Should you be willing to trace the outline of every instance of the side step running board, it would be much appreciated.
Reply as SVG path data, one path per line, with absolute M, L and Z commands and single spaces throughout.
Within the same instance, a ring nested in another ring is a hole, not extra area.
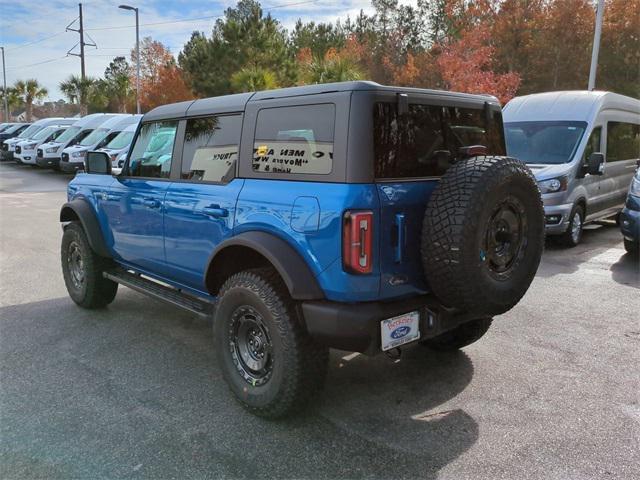
M 139 292 L 173 305 L 184 309 L 203 317 L 208 317 L 214 312 L 215 301 L 197 297 L 186 294 L 174 288 L 159 283 L 141 276 L 122 269 L 116 269 L 103 272 L 104 277 Z

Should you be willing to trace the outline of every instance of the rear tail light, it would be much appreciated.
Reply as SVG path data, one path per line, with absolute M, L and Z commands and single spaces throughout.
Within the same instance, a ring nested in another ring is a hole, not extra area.
M 373 242 L 373 212 L 369 211 L 348 211 L 344 213 L 343 222 L 343 266 L 345 271 L 357 274 L 366 274 L 372 271 L 373 260 L 372 256 Z

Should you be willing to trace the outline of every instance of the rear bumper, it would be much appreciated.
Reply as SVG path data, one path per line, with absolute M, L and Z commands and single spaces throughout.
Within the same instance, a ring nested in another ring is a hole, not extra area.
M 327 301 L 306 301 L 301 304 L 307 332 L 318 342 L 327 347 L 373 355 L 381 352 L 381 321 L 386 319 L 414 311 L 420 312 L 420 339 L 433 338 L 464 323 L 479 318 L 478 315 L 463 314 L 443 307 L 432 297 L 427 295 L 391 302 L 367 302 L 351 304 Z

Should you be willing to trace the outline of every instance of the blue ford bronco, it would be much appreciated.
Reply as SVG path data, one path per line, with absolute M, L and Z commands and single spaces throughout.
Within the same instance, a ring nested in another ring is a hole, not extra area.
M 68 201 L 59 212 L 63 230 L 61 257 L 64 279 L 72 300 L 85 309 L 104 307 L 113 301 L 119 284 L 213 319 L 215 346 L 224 377 L 235 397 L 249 410 L 264 417 L 281 417 L 307 404 L 321 388 L 327 371 L 329 347 L 372 355 L 383 351 L 397 356 L 400 347 L 415 342 L 440 350 L 459 349 L 479 339 L 488 330 L 494 316 L 506 312 L 523 297 L 536 272 L 544 245 L 544 214 L 538 186 L 525 164 L 506 155 L 500 104 L 494 97 L 385 86 L 369 82 L 345 82 L 208 98 L 157 107 L 142 118 L 123 169 L 116 172 L 106 154 L 93 151 L 86 156 L 85 169 L 68 184 Z

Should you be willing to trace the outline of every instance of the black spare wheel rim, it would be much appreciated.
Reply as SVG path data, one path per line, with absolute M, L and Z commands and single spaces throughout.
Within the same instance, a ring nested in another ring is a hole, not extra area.
M 84 262 L 80 245 L 77 242 L 73 241 L 68 244 L 67 259 L 70 277 L 74 287 L 79 290 L 83 288 L 85 281 L 85 275 Z
M 527 241 L 527 222 L 524 205 L 519 200 L 511 195 L 499 203 L 488 218 L 485 234 L 482 245 L 480 257 L 487 267 L 491 275 L 498 280 L 506 280 L 516 268 L 522 258 Z
M 240 375 L 253 387 L 263 385 L 271 378 L 273 370 L 273 347 L 268 329 L 261 314 L 251 306 L 244 305 L 238 308 L 233 312 L 229 332 L 229 345 L 233 361 Z

